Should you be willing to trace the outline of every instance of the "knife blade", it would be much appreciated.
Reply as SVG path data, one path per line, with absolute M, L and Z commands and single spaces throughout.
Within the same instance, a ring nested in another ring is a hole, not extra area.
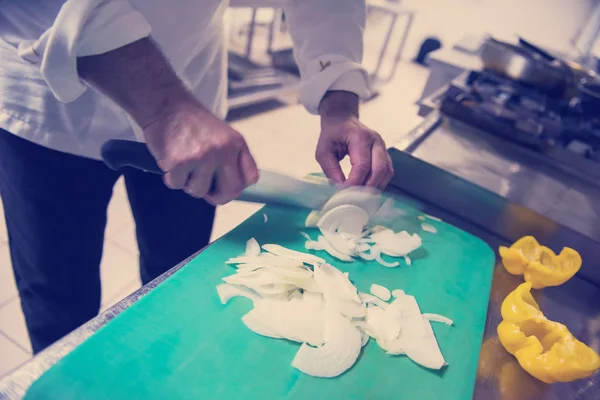
M 311 209 L 311 210 L 320 209 L 337 190 L 335 186 L 324 184 L 318 184 L 299 180 L 289 176 L 266 170 L 259 170 L 259 179 L 257 183 L 248 187 L 243 191 L 238 200 L 247 202 L 273 204 Z M 120 170 L 126 167 L 130 167 L 160 175 L 164 174 L 151 154 L 145 143 L 126 140 L 110 140 L 103 145 L 101 152 L 103 160 L 107 166 L 114 170 Z

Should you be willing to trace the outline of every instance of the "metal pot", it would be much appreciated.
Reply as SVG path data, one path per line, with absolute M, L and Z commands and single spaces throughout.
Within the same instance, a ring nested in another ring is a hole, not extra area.
M 547 90 L 560 90 L 564 88 L 567 82 L 567 78 L 568 72 L 560 62 L 551 62 L 537 53 L 525 48 L 489 38 L 484 44 L 482 48 L 481 58 L 485 69 L 489 70 L 526 84 L 532 85 L 540 89 Z

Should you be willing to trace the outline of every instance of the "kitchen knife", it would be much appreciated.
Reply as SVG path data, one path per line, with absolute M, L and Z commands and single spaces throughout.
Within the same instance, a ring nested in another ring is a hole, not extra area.
M 313 209 L 320 209 L 337 190 L 333 185 L 317 184 L 303 181 L 281 174 L 264 170 L 259 170 L 260 177 L 257 183 L 248 187 L 243 191 L 238 200 L 249 202 L 281 205 Z M 163 175 L 164 173 L 160 168 L 144 143 L 125 140 L 110 140 L 104 144 L 101 151 L 102 157 L 107 166 L 114 170 L 120 170 L 125 167 L 130 167 L 156 174 Z

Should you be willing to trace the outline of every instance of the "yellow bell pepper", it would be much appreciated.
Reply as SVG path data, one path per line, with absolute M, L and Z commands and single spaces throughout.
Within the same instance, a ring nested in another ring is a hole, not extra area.
M 563 324 L 551 321 L 546 318 L 531 295 L 530 290 L 532 286 L 531 281 L 522 284 L 506 297 L 502 305 L 501 312 L 503 320 L 498 326 L 497 330 L 499 339 L 505 349 L 516 358 L 523 369 L 536 378 L 546 383 L 563 382 L 568 382 L 590 376 L 600 368 L 600 358 L 596 352 L 575 338 Z
M 531 282 L 534 289 L 560 285 L 571 279 L 580 268 L 582 264 L 581 258 L 578 252 L 570 248 L 565 247 L 558 256 L 550 249 L 539 244 L 533 236 L 526 236 L 516 241 L 511 247 L 500 246 L 499 253 L 506 270 L 513 275 L 523 275 L 526 282 Z

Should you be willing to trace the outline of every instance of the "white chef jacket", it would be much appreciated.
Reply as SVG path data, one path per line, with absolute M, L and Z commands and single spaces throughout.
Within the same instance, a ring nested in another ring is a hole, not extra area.
M 0 0 L 0 127 L 23 138 L 55 150 L 97 159 L 102 144 L 112 138 L 143 140 L 140 129 L 126 113 L 109 99 L 90 88 L 77 76 L 76 57 L 105 53 L 150 35 L 160 47 L 178 75 L 204 106 L 221 118 L 226 116 L 227 73 L 226 42 L 224 15 L 230 1 L 207 0 Z M 317 113 L 319 103 L 327 90 L 348 90 L 362 97 L 368 96 L 368 76 L 360 64 L 362 56 L 362 38 L 365 21 L 365 0 L 281 0 L 295 47 L 295 54 L 302 77 L 300 99 L 309 112 Z

